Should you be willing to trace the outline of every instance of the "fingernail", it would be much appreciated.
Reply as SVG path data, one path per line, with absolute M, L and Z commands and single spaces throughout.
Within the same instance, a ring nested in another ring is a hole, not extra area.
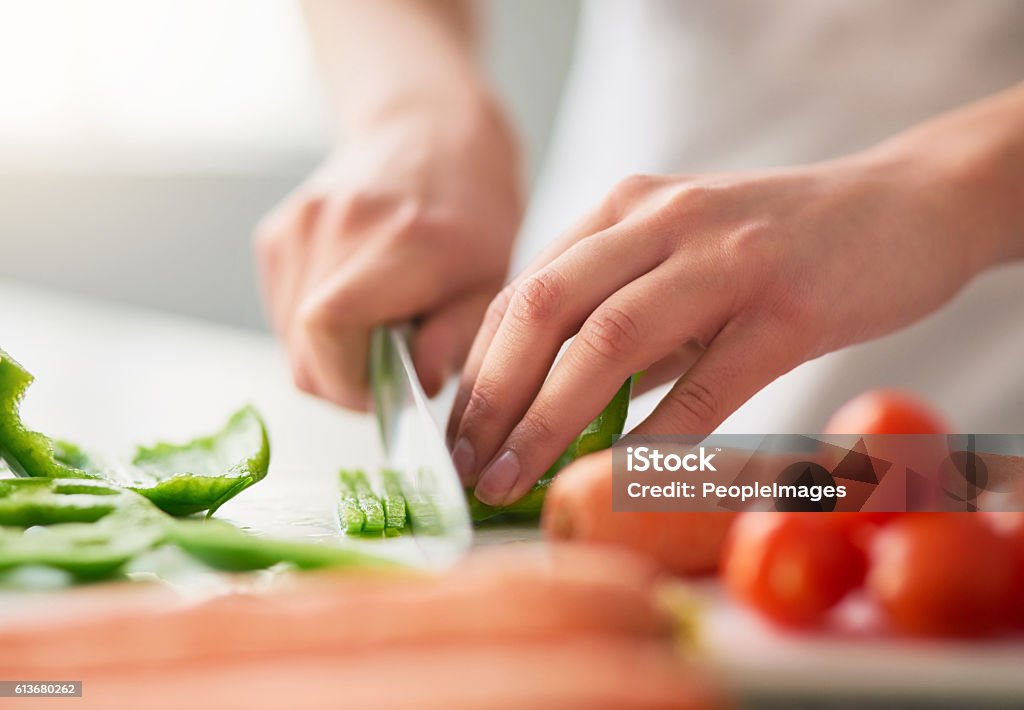
M 474 471 L 475 457 L 475 453 L 472 445 L 467 438 L 461 436 L 458 440 L 452 450 L 452 458 L 457 472 L 461 481 L 465 484 L 469 484 Z
M 502 505 L 520 475 L 520 464 L 517 454 L 512 450 L 505 450 L 483 474 L 480 481 L 475 490 L 476 497 L 481 501 L 490 505 Z

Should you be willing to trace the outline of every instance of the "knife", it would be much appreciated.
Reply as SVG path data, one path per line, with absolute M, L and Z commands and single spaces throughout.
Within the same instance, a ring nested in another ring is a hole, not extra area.
M 369 362 L 369 379 L 379 431 L 388 467 L 397 473 L 407 505 L 407 515 L 415 541 L 430 567 L 450 566 L 470 548 L 473 536 L 471 520 L 463 489 L 438 425 L 430 411 L 427 398 L 413 366 L 408 345 L 410 327 L 378 326 L 371 334 Z

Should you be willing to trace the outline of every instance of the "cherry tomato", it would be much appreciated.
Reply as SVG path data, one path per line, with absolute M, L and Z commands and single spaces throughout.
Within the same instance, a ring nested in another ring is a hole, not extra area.
M 1007 539 L 1015 555 L 1016 561 L 1016 576 L 1011 590 L 1010 601 L 1010 617 L 1019 628 L 1024 628 L 1024 512 L 987 513 L 989 520 L 998 533 Z
M 989 635 L 1009 627 L 1010 595 L 1016 572 L 1014 552 L 1007 538 L 997 533 L 982 515 L 970 513 L 924 513 L 905 516 L 889 524 L 875 537 L 867 582 L 870 595 L 880 605 L 892 629 L 914 635 L 966 637 Z
M 1017 567 L 1017 572 L 1010 600 L 1011 614 L 1018 628 L 1024 629 L 1024 515 L 1022 515 L 1011 540 L 1016 553 Z
M 832 524 L 838 527 L 862 552 L 866 560 L 875 536 L 882 528 L 897 517 L 907 514 L 900 512 L 835 512 L 826 514 Z
M 745 513 L 738 518 L 731 532 L 724 563 L 724 581 L 731 594 L 775 623 L 792 627 L 807 627 L 821 623 L 827 614 L 848 592 L 862 584 L 866 569 L 865 555 L 841 526 L 836 524 L 828 513 Z
M 944 435 L 950 433 L 950 427 L 932 407 L 912 393 L 896 390 L 879 389 L 864 393 L 852 399 L 838 409 L 826 425 L 825 433 L 831 435 L 865 436 L 863 443 L 869 456 L 889 464 L 887 472 L 901 474 L 908 469 L 931 478 L 950 454 Z M 914 506 L 926 509 L 936 504 L 939 491 L 933 484 L 927 484 L 912 495 Z M 882 504 L 905 506 L 912 502 L 901 498 L 897 501 L 889 500 Z
M 905 434 L 944 434 L 949 432 L 950 428 L 941 415 L 914 394 L 898 390 L 879 389 L 866 392 L 848 401 L 834 413 L 825 428 L 825 433 L 841 435 Z

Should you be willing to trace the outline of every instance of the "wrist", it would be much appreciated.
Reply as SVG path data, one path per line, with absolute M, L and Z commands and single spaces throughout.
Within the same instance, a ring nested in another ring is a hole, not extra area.
M 854 161 L 867 166 L 873 176 L 887 186 L 887 192 L 902 196 L 903 218 L 916 229 L 928 230 L 936 241 L 936 249 L 948 250 L 960 259 L 968 279 L 989 268 L 1024 257 L 1024 234 L 1014 227 L 1015 197 L 1022 187 L 1009 172 L 1009 166 L 1000 152 L 953 135 L 929 135 L 928 131 L 898 136 L 854 157 Z
M 459 82 L 445 82 L 440 86 L 419 84 L 407 87 L 394 87 L 385 94 L 364 99 L 355 110 L 339 110 L 336 132 L 342 140 L 356 140 L 369 137 L 383 131 L 417 127 L 436 133 L 462 134 L 469 135 L 495 125 L 507 125 L 499 101 L 480 83 L 473 79 Z
M 925 196 L 943 216 L 945 229 L 956 231 L 971 253 L 969 259 L 979 270 L 1024 258 L 1024 214 L 1020 197 L 1024 192 L 1024 89 L 1023 85 L 914 127 L 864 153 L 871 159 L 888 164 L 905 184 L 925 190 Z

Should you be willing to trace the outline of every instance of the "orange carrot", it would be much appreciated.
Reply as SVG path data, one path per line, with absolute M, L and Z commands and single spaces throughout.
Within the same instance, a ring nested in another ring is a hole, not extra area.
M 115 669 L 84 675 L 84 697 L 75 701 L 34 699 L 32 708 L 146 708 L 150 710 L 171 710 L 191 706 L 261 710 L 332 708 L 338 707 L 431 710 L 519 710 L 523 708 L 623 710 L 699 710 L 722 707 L 723 701 L 706 680 L 684 666 L 666 645 L 646 639 L 579 638 L 545 643 L 504 642 L 498 639 L 434 648 L 380 648 L 366 654 L 285 655 L 253 661 L 199 662 L 149 668 L 128 673 Z
M 612 460 L 610 452 L 603 452 L 583 458 L 572 464 L 555 479 L 548 493 L 542 515 L 542 527 L 549 538 L 559 540 L 575 540 L 610 544 L 624 547 L 653 559 L 662 569 L 681 575 L 709 573 L 716 571 L 726 535 L 736 515 L 728 512 L 612 512 Z
M 545 550 L 537 546 L 522 545 L 481 551 L 444 576 L 343 576 L 335 574 L 306 575 L 269 592 L 223 596 L 196 604 L 171 603 L 150 589 L 139 589 L 137 601 L 122 587 L 117 589 L 116 604 L 105 604 L 90 591 L 93 603 L 60 601 L 78 607 L 78 614 L 8 620 L 0 627 L 0 666 L 9 677 L 67 677 L 92 669 L 130 669 L 184 662 L 206 662 L 273 657 L 295 654 L 360 654 L 393 647 L 434 646 L 451 643 L 532 641 L 592 635 L 665 639 L 671 635 L 672 622 L 655 601 L 652 585 L 657 571 L 630 555 L 612 555 L 570 544 Z

